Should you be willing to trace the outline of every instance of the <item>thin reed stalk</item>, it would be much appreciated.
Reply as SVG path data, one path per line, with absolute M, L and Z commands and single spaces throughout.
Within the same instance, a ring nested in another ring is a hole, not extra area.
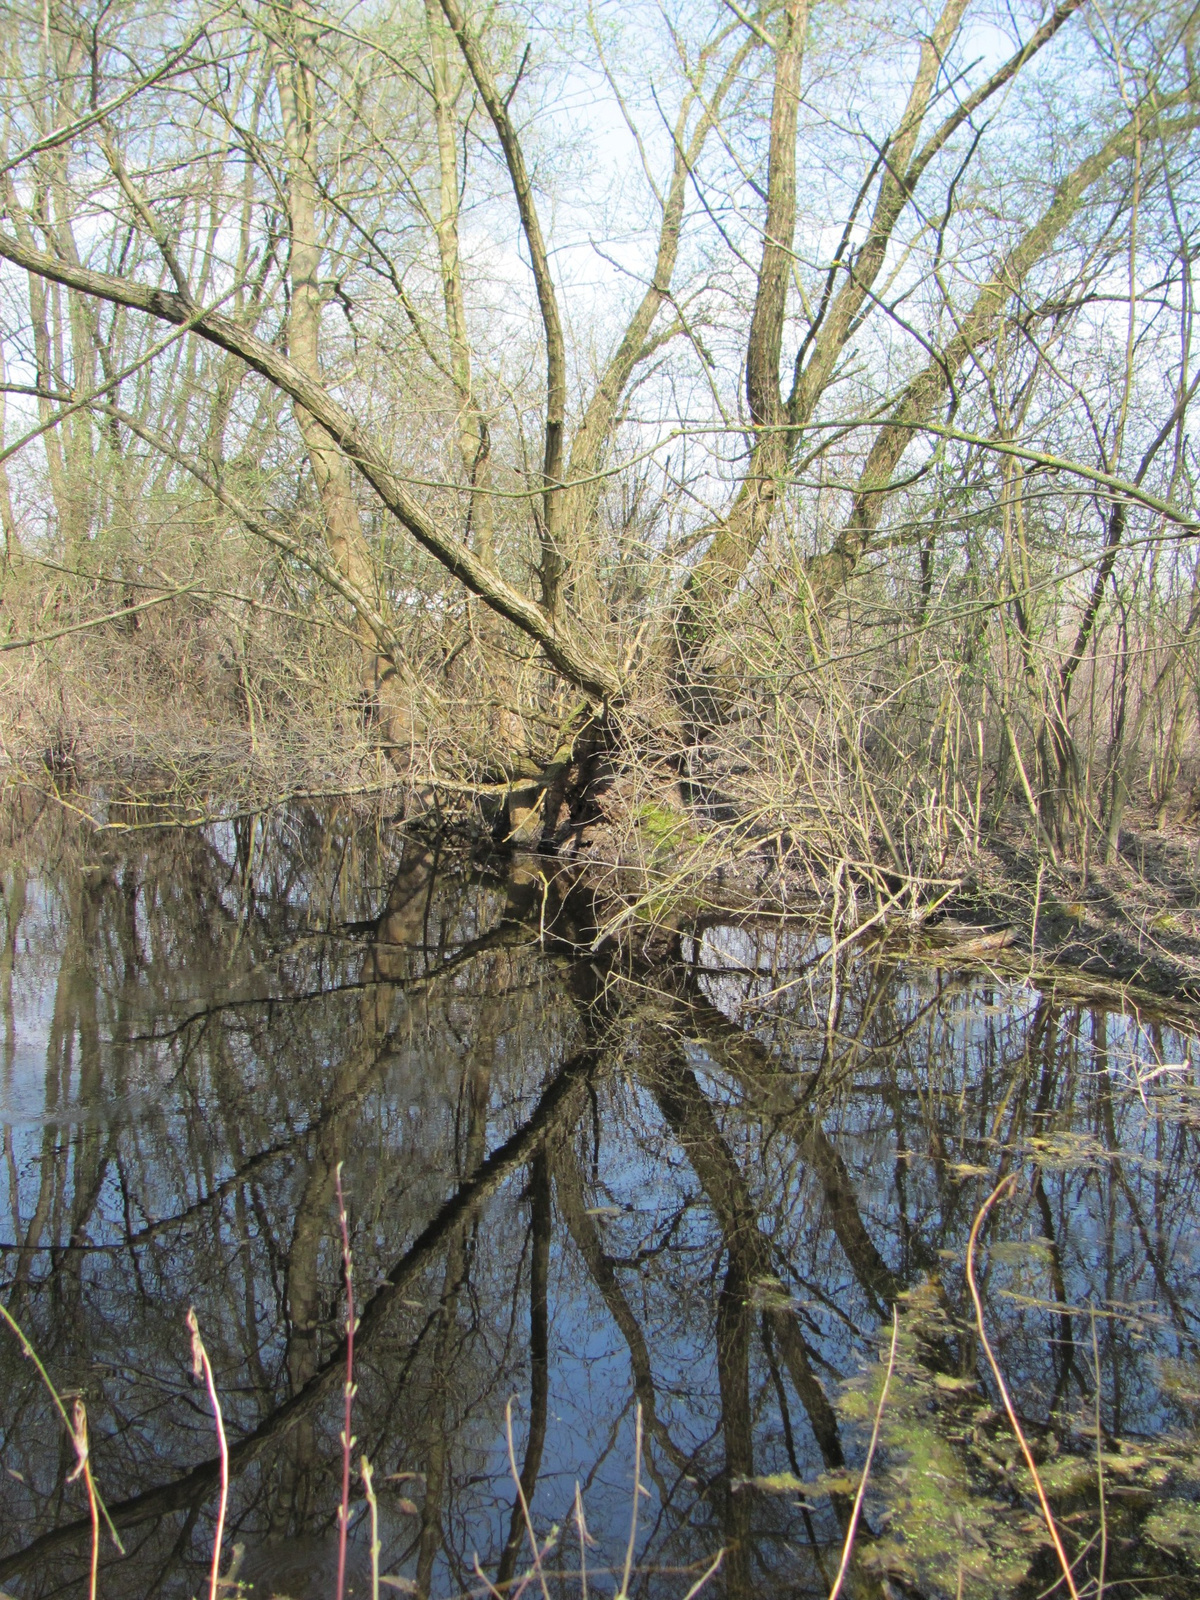
M 1057 1555 L 1068 1590 L 1073 1600 L 1079 1600 L 1079 1592 L 1033 1456 L 1017 1416 L 1004 1378 L 987 1335 L 982 1304 L 974 1273 L 974 1256 L 980 1229 L 997 1201 L 1010 1195 L 1017 1182 L 1016 1173 L 1007 1176 L 993 1189 L 976 1216 L 969 1237 L 966 1261 L 966 1276 L 975 1312 L 978 1335 L 995 1380 L 1009 1421 L 1033 1481 L 1042 1515 Z
M 380 1579 L 379 1570 L 380 1544 L 378 1526 L 378 1504 L 373 1485 L 372 1469 L 365 1454 L 360 1460 L 360 1473 L 369 1510 L 370 1528 L 371 1595 L 373 1600 L 379 1600 L 379 1591 Z
M 587 1530 L 580 1486 L 576 1480 L 573 1514 L 579 1538 L 580 1558 L 579 1578 L 580 1586 L 580 1600 L 588 1600 L 588 1586 L 586 1560 L 586 1546 L 595 1543 Z
M 83 1478 L 88 1499 L 91 1527 L 91 1543 L 89 1593 L 89 1600 L 96 1600 L 98 1580 L 99 1545 L 99 1513 L 96 1490 L 90 1466 L 86 1409 L 82 1400 L 77 1398 L 74 1403 L 73 1412 L 72 1439 L 76 1454 L 76 1466 L 68 1476 L 68 1483 Z
M 68 1413 L 64 1402 L 32 1344 L 6 1307 L 0 1304 L 0 1317 L 17 1339 L 24 1357 L 31 1362 L 54 1405 L 76 1449 L 78 1461 L 78 1447 L 75 1424 Z M 122 1556 L 126 1553 L 124 1547 L 105 1505 L 102 1496 L 91 1475 L 89 1462 L 85 1481 L 90 1496 L 94 1496 L 95 1508 L 104 1520 L 115 1547 Z M 78 1476 L 78 1467 L 71 1478 Z
M 898 1309 L 893 1305 L 893 1328 L 885 1377 L 875 1415 L 867 1453 L 844 1541 L 840 1562 L 828 1600 L 837 1600 L 842 1588 L 849 1565 L 870 1471 L 877 1446 L 883 1412 L 894 1368 L 898 1337 Z
M 692 1585 L 684 1596 L 684 1600 L 694 1600 L 695 1597 L 715 1574 L 721 1566 L 725 1552 L 724 1547 L 717 1552 L 714 1559 L 706 1570 Z
M 500 1592 L 483 1571 L 477 1552 L 473 1555 L 473 1571 L 482 1583 L 491 1600 L 505 1600 Z
M 1094 1367 L 1096 1458 L 1100 1526 L 1099 1530 L 1100 1538 L 1099 1572 L 1097 1577 L 1096 1600 L 1103 1600 L 1106 1579 L 1108 1540 L 1103 1451 L 1102 1396 L 1101 1376 L 1096 1329 L 1096 1318 L 1094 1308 L 1091 1314 L 1091 1337 Z
M 351 1430 L 353 1401 L 355 1392 L 353 1373 L 355 1320 L 352 1273 L 352 1259 L 347 1215 L 342 1184 L 342 1163 L 338 1162 L 335 1174 L 341 1241 L 343 1275 L 347 1300 L 346 1323 L 347 1348 L 343 1427 L 341 1436 L 343 1453 L 342 1485 L 339 1512 L 339 1532 L 336 1600 L 344 1600 L 349 1513 L 351 1458 L 354 1441 Z
M 629 1582 L 635 1549 L 639 1515 L 639 1501 L 641 1490 L 640 1477 L 643 1437 L 643 1411 L 639 1401 L 636 1410 L 635 1437 L 634 1479 L 630 1530 L 620 1588 L 613 1600 L 627 1600 Z
M 533 1526 L 529 1506 L 516 1461 L 512 1420 L 512 1400 L 506 1403 L 506 1438 L 509 1463 L 532 1552 L 535 1573 L 538 1579 L 544 1600 L 550 1599 L 538 1543 Z M 522 1592 L 526 1584 L 522 1584 L 517 1592 Z
M 201 1337 L 194 1307 L 190 1307 L 186 1319 L 191 1335 L 193 1373 L 195 1377 L 204 1379 L 214 1417 L 217 1435 L 220 1465 L 220 1494 L 210 1573 L 209 1600 L 217 1600 L 220 1583 L 220 1562 L 228 1500 L 229 1482 L 229 1454 L 222 1414 L 211 1363 Z

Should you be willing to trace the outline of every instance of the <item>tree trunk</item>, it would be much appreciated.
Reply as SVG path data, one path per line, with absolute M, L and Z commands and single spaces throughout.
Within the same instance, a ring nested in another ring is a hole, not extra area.
M 283 117 L 286 150 L 290 239 L 290 297 L 288 323 L 288 348 L 291 361 L 314 383 L 323 383 L 320 349 L 321 299 L 320 274 L 322 251 L 317 234 L 316 179 L 319 156 L 315 75 L 311 59 L 315 30 L 300 0 L 288 10 L 287 50 L 276 51 L 275 73 Z M 305 406 L 295 400 L 293 412 L 305 444 L 323 515 L 325 539 L 339 571 L 358 591 L 380 602 L 378 575 L 363 533 L 349 466 L 337 442 Z M 381 652 L 371 628 L 358 616 L 354 627 L 360 642 L 359 683 L 367 714 L 377 718 L 392 758 L 403 764 L 415 731 L 412 703 L 390 659 Z

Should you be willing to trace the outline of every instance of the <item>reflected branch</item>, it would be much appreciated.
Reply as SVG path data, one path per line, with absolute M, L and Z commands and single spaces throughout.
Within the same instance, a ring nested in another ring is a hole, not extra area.
M 451 1234 L 474 1215 L 519 1168 L 529 1162 L 549 1132 L 570 1114 L 577 1093 L 599 1066 L 603 1047 L 591 1044 L 572 1055 L 555 1074 L 529 1118 L 462 1183 L 396 1263 L 364 1307 L 359 1320 L 357 1347 L 364 1352 L 380 1333 L 393 1307 L 408 1288 L 439 1259 Z M 344 1336 L 303 1386 L 230 1450 L 230 1473 L 240 1472 L 319 1406 L 344 1373 L 345 1343 Z M 220 1462 L 213 1456 L 179 1477 L 109 1507 L 118 1529 L 177 1512 L 204 1497 L 218 1481 Z M 87 1535 L 91 1526 L 84 1518 L 50 1531 L 0 1561 L 0 1583 Z

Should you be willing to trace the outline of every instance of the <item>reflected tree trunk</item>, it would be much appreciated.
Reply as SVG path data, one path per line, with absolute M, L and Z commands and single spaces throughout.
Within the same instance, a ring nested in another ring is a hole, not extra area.
M 286 1292 L 288 1321 L 287 1366 L 289 1393 L 300 1393 L 320 1368 L 322 1333 L 326 1323 L 327 1288 L 320 1275 L 321 1252 L 335 1225 L 336 1174 L 357 1122 L 360 1105 L 392 1048 L 392 1016 L 398 991 L 394 985 L 406 976 L 411 950 L 423 946 L 422 927 L 436 863 L 433 852 L 420 848 L 407 854 L 391 886 L 385 908 L 362 964 L 366 984 L 360 1009 L 357 1037 L 345 1054 L 327 1094 L 313 1152 L 297 1207 L 287 1262 Z M 327 1473 L 313 1417 L 301 1418 L 282 1466 L 282 1483 L 273 1505 L 271 1538 L 277 1540 L 307 1528 L 314 1518 L 316 1486 Z
M 679 1473 L 689 1474 L 694 1468 L 694 1459 L 675 1445 L 664 1422 L 659 1418 L 650 1354 L 643 1331 L 621 1286 L 613 1261 L 605 1250 L 594 1221 L 587 1212 L 581 1175 L 573 1148 L 566 1141 L 556 1150 L 554 1170 L 555 1188 L 560 1215 L 608 1311 L 628 1347 L 635 1400 L 642 1406 L 644 1429 Z M 646 1452 L 650 1470 L 654 1471 L 652 1455 Z M 667 1497 L 665 1485 L 659 1485 L 664 1501 Z
M 769 1242 L 758 1227 L 757 1211 L 744 1176 L 716 1122 L 712 1107 L 685 1061 L 678 1056 L 657 1066 L 650 1085 L 666 1120 L 683 1147 L 714 1210 L 728 1251 L 737 1254 L 745 1284 L 779 1288 Z M 845 1464 L 836 1415 L 812 1368 L 804 1338 L 791 1309 L 769 1307 L 772 1329 L 826 1467 L 839 1468 Z
M 549 1332 L 548 1287 L 552 1223 L 552 1211 L 549 1161 L 544 1146 L 539 1149 L 529 1169 L 529 1194 L 531 1215 L 530 1308 L 530 1419 L 519 1480 L 521 1495 L 516 1498 L 511 1515 L 509 1533 L 498 1565 L 496 1583 L 501 1587 L 514 1578 L 521 1546 L 526 1534 L 521 1499 L 531 1505 L 540 1470 L 547 1429 L 549 1386 Z
M 727 1552 L 724 1568 L 726 1592 L 735 1600 L 743 1600 L 752 1593 L 751 1576 L 753 1490 L 749 1482 L 754 1475 L 753 1432 L 750 1386 L 750 1354 L 753 1319 L 753 1250 L 748 1248 L 744 1228 L 735 1228 L 726 1234 L 727 1264 L 716 1311 L 716 1352 L 725 1458 L 722 1491 L 723 1542 Z
M 455 1352 L 459 1301 L 467 1277 L 469 1225 L 465 1223 L 453 1235 L 447 1247 L 441 1302 L 429 1384 L 430 1400 L 426 1424 L 425 1487 L 418 1544 L 416 1583 L 418 1595 L 430 1596 L 434 1564 L 443 1539 L 442 1513 L 450 1439 L 449 1412 L 453 1392 L 452 1365 Z M 464 1155 L 464 1176 L 477 1170 L 485 1153 L 491 1078 L 490 1064 L 481 1055 L 466 1073 L 467 1115 L 468 1119 Z M 490 1052 L 492 1040 L 485 1041 Z

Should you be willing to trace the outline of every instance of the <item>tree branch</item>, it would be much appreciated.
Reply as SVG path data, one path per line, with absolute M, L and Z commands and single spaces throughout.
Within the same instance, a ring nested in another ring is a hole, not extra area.
M 508 98 L 501 95 L 489 65 L 456 0 L 441 0 L 442 8 L 490 116 L 501 145 L 530 254 L 530 259 L 546 342 L 547 380 L 543 475 L 542 550 L 541 583 L 543 605 L 552 616 L 556 612 L 562 564 L 559 542 L 566 393 L 566 359 L 562 325 L 549 261 L 521 144 L 509 114 Z
M 215 312 L 199 314 L 177 294 L 65 262 L 0 231 L 0 256 L 22 269 L 87 295 L 131 308 L 177 326 L 188 324 L 203 339 L 233 354 L 307 410 L 319 421 L 401 524 L 455 578 L 539 645 L 550 662 L 563 676 L 597 699 L 618 699 L 623 685 L 616 671 L 439 524 L 415 501 L 378 446 L 324 387 L 300 371 L 287 357 L 230 319 Z

